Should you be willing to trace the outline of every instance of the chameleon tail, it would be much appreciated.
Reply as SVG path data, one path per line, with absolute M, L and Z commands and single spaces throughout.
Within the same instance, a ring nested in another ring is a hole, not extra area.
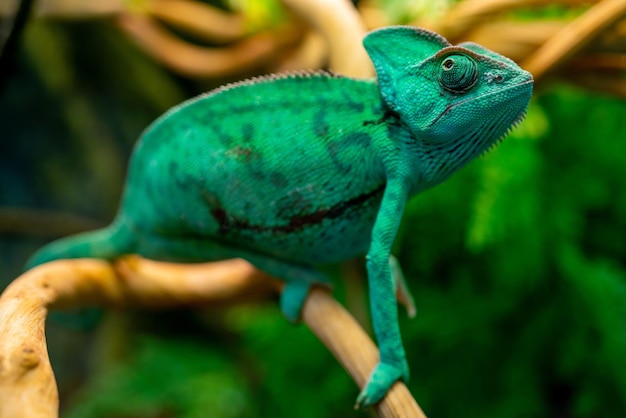
M 124 254 L 132 253 L 135 247 L 135 240 L 128 228 L 121 220 L 118 219 L 109 226 L 98 230 L 87 232 L 64 238 L 54 241 L 38 250 L 28 261 L 25 269 L 29 269 L 41 264 L 58 259 L 89 258 L 112 259 Z

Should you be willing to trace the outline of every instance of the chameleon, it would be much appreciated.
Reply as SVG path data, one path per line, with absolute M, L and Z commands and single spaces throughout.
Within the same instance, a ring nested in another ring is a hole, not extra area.
M 357 398 L 356 407 L 368 406 L 380 401 L 394 382 L 409 379 L 409 369 L 399 327 L 395 281 L 389 259 L 407 199 L 436 185 L 475 158 L 497 145 L 524 116 L 532 94 L 533 78 L 510 59 L 472 42 L 453 45 L 435 32 L 408 26 L 392 26 L 368 32 L 362 42 L 377 72 L 374 79 L 357 79 L 322 71 L 301 72 L 264 76 L 227 85 L 173 107 L 144 130 L 132 154 L 119 210 L 110 226 L 54 241 L 36 252 L 27 263 L 28 268 L 56 259 L 85 257 L 110 259 L 133 252 L 152 259 L 190 262 L 240 258 L 286 283 L 278 304 L 287 318 L 296 321 L 311 286 L 330 282 L 316 267 L 365 254 L 373 326 L 381 357 Z

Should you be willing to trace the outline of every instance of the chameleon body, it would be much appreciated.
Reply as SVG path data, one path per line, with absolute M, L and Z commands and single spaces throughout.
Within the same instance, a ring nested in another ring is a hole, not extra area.
M 523 117 L 532 93 L 532 76 L 508 59 L 473 43 L 452 46 L 438 34 L 410 27 L 389 27 L 369 33 L 363 42 L 376 68 L 377 80 L 358 80 L 326 73 L 306 73 L 265 77 L 227 86 L 174 107 L 145 130 L 133 154 L 123 198 L 116 219 L 108 228 L 56 241 L 40 250 L 29 262 L 30 267 L 58 258 L 92 257 L 110 259 L 126 253 L 137 253 L 149 258 L 183 261 L 205 261 L 241 257 L 286 282 L 280 305 L 287 318 L 296 319 L 311 284 L 327 281 L 313 266 L 332 263 L 366 253 L 373 324 L 380 349 L 380 361 L 356 401 L 359 406 L 378 402 L 397 379 L 408 379 L 408 369 L 398 324 L 395 286 L 388 259 L 406 201 L 411 196 L 438 183 L 494 145 Z

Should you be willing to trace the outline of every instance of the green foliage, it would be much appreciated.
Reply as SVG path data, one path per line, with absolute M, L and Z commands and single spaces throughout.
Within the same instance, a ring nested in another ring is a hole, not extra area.
M 206 412 L 211 410 L 211 416 L 218 418 L 236 418 L 250 416 L 253 405 L 249 389 L 234 365 L 224 361 L 224 354 L 200 345 L 188 342 L 135 337 L 132 342 L 134 346 L 132 358 L 98 375 L 81 393 L 77 400 L 78 404 L 67 413 L 68 418 L 94 417 L 156 417 L 171 416 L 183 418 L 195 418 L 206 417 Z

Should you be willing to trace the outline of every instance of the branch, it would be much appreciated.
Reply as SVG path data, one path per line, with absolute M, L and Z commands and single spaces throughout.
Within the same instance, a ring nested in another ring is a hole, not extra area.
M 548 72 L 569 59 L 612 25 L 626 15 L 626 0 L 604 0 L 592 7 L 580 17 L 569 24 L 551 38 L 537 51 L 523 62 L 522 66 L 532 73 L 535 78 L 541 78 Z
M 221 77 L 253 70 L 261 66 L 270 64 L 283 49 L 295 43 L 299 40 L 298 30 L 291 27 L 285 27 L 258 33 L 242 40 L 232 46 L 221 48 L 212 48 L 193 45 L 179 38 L 149 17 L 140 14 L 122 13 L 116 19 L 117 25 L 145 51 L 167 67 L 183 75 L 193 77 Z
M 155 307 L 216 304 L 238 302 L 244 299 L 266 297 L 280 286 L 277 281 L 257 270 L 244 260 L 236 259 L 204 264 L 186 265 L 151 261 L 129 255 L 112 264 L 94 259 L 60 260 L 45 264 L 26 272 L 12 283 L 0 297 L 0 414 L 0 418 L 54 418 L 58 416 L 58 393 L 46 346 L 44 324 L 48 309 L 53 308 L 106 305 Z M 325 290 L 315 288 L 310 294 L 303 308 L 303 320 L 337 358 L 360 387 L 378 361 L 378 353 L 374 344 L 356 322 Z M 382 417 L 412 417 L 421 418 L 425 416 L 403 383 L 396 383 L 383 400 L 373 408 Z
M 369 78 L 374 76 L 374 69 L 362 44 L 362 40 L 366 32 L 366 28 L 357 10 L 351 2 L 347 0 L 282 0 L 286 5 L 301 17 L 309 22 L 326 40 L 329 50 L 329 68 L 342 74 L 356 77 Z
M 231 42 L 242 39 L 248 34 L 245 25 L 245 19 L 243 15 L 232 13 L 228 13 L 208 4 L 189 0 L 154 0 L 145 4 L 146 12 L 152 16 L 180 29 L 210 41 Z
M 505 12 L 527 8 L 543 7 L 547 5 L 558 4 L 562 4 L 568 6 L 574 6 L 589 3 L 589 0 L 551 0 L 549 3 L 544 0 L 465 0 L 457 3 L 447 11 L 445 15 L 436 22 L 428 22 L 427 20 L 421 19 L 413 23 L 416 25 L 424 25 L 433 30 L 444 35 L 449 40 L 454 43 L 465 35 L 469 31 L 482 24 L 492 21 L 499 15 Z

